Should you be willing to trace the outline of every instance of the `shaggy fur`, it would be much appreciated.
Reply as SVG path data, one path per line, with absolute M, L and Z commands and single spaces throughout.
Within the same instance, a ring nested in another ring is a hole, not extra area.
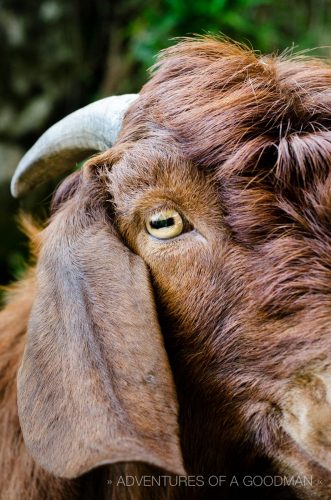
M 239 45 L 209 38 L 186 40 L 163 53 L 140 97 L 127 113 L 119 140 L 113 149 L 88 161 L 82 172 L 67 180 L 55 195 L 51 222 L 41 237 L 42 256 L 38 260 L 38 289 L 33 276 L 18 290 L 1 316 L 0 358 L 1 406 L 1 482 L 5 498 L 82 498 L 92 493 L 94 498 L 251 498 L 252 488 L 242 486 L 244 476 L 312 477 L 313 487 L 298 481 L 290 487 L 255 488 L 254 497 L 318 499 L 331 497 L 331 363 L 330 359 L 331 283 L 331 68 L 325 62 L 301 57 L 261 57 Z M 124 440 L 133 435 L 140 455 L 128 450 L 119 456 L 147 464 L 104 466 L 71 481 L 55 479 L 36 466 L 25 450 L 17 417 L 15 382 L 23 351 L 27 320 L 30 315 L 28 357 L 24 357 L 19 379 L 19 406 L 26 444 L 46 469 L 74 478 L 98 461 L 92 453 L 100 454 L 99 440 L 110 440 L 105 429 L 95 428 L 85 401 L 72 412 L 58 394 L 58 370 L 64 368 L 64 396 L 80 394 L 100 397 L 100 412 L 120 401 L 117 414 L 105 420 Z M 186 470 L 190 475 L 227 475 L 222 487 L 154 488 L 110 487 L 105 479 L 125 474 L 182 473 L 177 433 Z M 174 208 L 185 218 L 187 231 L 174 240 L 161 242 L 150 237 L 145 229 L 145 216 L 160 208 Z M 86 342 L 86 364 L 95 370 L 89 383 L 81 376 L 85 358 L 69 367 L 64 355 L 67 348 L 75 356 L 70 333 L 76 335 L 77 347 Z M 132 314 L 136 325 L 135 302 L 147 304 L 146 323 L 131 337 L 123 318 Z M 179 430 L 172 421 L 177 404 L 163 346 L 156 340 L 155 307 L 174 379 L 179 407 Z M 81 426 L 85 441 L 77 449 L 63 425 Z M 60 452 L 71 448 L 74 471 L 69 473 Z M 141 290 L 132 287 L 127 257 L 138 274 Z M 156 370 L 142 347 L 159 360 L 161 376 L 155 382 Z M 51 432 L 58 446 L 55 456 L 46 440 Z M 138 257 L 150 271 L 150 279 L 137 263 Z M 136 383 L 128 365 L 135 358 Z M 52 420 L 50 414 L 61 407 L 60 417 Z M 156 302 L 146 292 L 152 284 Z M 127 427 L 119 427 L 123 410 Z M 141 385 L 141 374 L 153 375 Z M 94 359 L 95 345 L 103 355 Z M 50 369 L 55 384 L 44 375 Z M 82 326 L 71 319 L 84 317 Z M 229 485 L 234 474 L 239 485 Z M 115 376 L 123 377 L 124 385 Z

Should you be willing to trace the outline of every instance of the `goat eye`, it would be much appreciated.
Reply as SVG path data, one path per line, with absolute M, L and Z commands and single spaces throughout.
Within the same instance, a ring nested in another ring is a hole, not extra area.
M 168 210 L 162 210 L 151 215 L 147 217 L 146 222 L 146 228 L 149 233 L 153 236 L 159 239 L 169 239 L 173 238 L 177 236 L 183 232 L 184 225 L 183 220 L 179 213 L 174 210 L 170 209 Z

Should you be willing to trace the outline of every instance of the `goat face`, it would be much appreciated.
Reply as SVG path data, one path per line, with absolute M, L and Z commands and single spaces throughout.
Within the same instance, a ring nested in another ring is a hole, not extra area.
M 183 472 L 178 434 L 187 471 L 198 474 L 236 473 L 239 477 L 258 466 L 265 472 L 271 467 L 279 473 L 313 475 L 313 490 L 299 489 L 295 493 L 305 499 L 329 495 L 331 428 L 330 310 L 331 254 L 330 222 L 331 210 L 331 95 L 331 68 L 319 61 L 258 58 L 243 48 L 213 40 L 185 42 L 171 49 L 128 112 L 117 144 L 110 150 L 88 161 L 82 171 L 61 186 L 54 200 L 54 215 L 45 233 L 39 264 L 39 290 L 30 322 L 28 344 L 19 377 L 19 403 L 21 423 L 28 447 L 43 466 L 59 475 L 73 477 L 102 462 L 141 460 L 175 472 Z M 176 400 L 172 375 L 179 403 L 179 429 L 176 423 Z M 80 436 L 75 447 L 69 437 L 75 428 Z M 168 357 L 159 337 L 160 324 Z M 32 406 L 38 400 L 37 412 Z

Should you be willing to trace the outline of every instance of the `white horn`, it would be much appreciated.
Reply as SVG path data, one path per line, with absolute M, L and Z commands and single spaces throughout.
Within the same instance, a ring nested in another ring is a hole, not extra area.
M 18 197 L 47 180 L 69 170 L 78 162 L 83 160 L 93 153 L 106 150 L 114 144 L 121 128 L 123 117 L 127 109 L 139 95 L 133 94 L 109 97 L 90 104 L 72 113 L 55 124 L 45 132 L 23 157 L 17 167 L 11 182 L 11 192 L 14 197 Z

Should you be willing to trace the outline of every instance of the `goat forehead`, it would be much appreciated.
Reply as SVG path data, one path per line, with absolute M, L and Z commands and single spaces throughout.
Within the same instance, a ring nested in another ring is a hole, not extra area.
M 331 119 L 331 67 L 323 62 L 306 58 L 258 57 L 250 51 L 239 47 L 230 47 L 217 41 L 199 41 L 194 44 L 183 44 L 167 51 L 159 63 L 155 75 L 145 86 L 127 116 L 123 137 L 139 138 L 168 131 L 181 147 L 182 154 L 199 164 L 210 167 L 216 167 L 236 153 L 239 146 L 250 140 L 261 139 L 277 144 L 280 139 L 296 133 L 330 129 Z
M 203 191 L 202 187 L 211 184 L 213 176 L 203 169 L 189 161 L 172 145 L 170 141 L 162 143 L 151 140 L 140 143 L 139 141 L 129 148 L 119 161 L 115 163 L 109 173 L 109 178 L 112 192 L 116 198 L 134 197 L 153 188 L 158 188 L 160 194 L 165 191 L 170 196 L 190 196 L 198 190 L 203 197 Z

